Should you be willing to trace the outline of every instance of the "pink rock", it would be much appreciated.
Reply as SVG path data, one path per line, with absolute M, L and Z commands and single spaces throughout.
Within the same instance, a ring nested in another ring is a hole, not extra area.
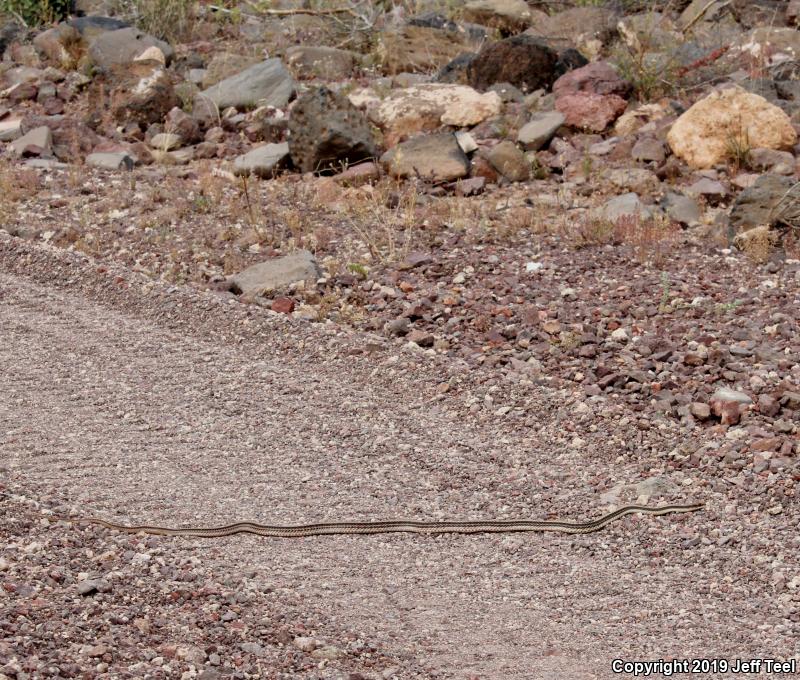
M 295 303 L 292 299 L 285 297 L 278 297 L 273 300 L 271 307 L 272 311 L 286 314 L 290 314 L 294 311 Z
M 616 94 L 604 95 L 585 93 L 563 95 L 556 100 L 556 107 L 565 117 L 565 123 L 570 126 L 595 132 L 602 132 L 611 123 L 624 112 L 627 106 L 626 100 Z
M 606 62 L 598 61 L 568 72 L 559 78 L 554 84 L 552 90 L 557 99 L 563 96 L 580 93 L 603 95 L 615 95 L 625 98 L 630 91 L 630 84 L 619 76 L 614 68 Z

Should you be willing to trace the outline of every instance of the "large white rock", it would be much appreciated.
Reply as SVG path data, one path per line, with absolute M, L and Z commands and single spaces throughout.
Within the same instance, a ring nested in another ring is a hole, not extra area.
M 788 116 L 778 107 L 769 103 L 765 98 L 736 87 L 714 92 L 696 103 L 675 122 L 667 135 L 667 140 L 674 153 L 695 169 L 708 168 L 725 161 L 731 154 L 731 147 L 736 143 L 754 148 L 785 149 L 791 148 L 796 142 L 797 136 Z
M 392 146 L 402 139 L 422 131 L 434 131 L 442 125 L 458 127 L 471 127 L 490 117 L 496 116 L 502 111 L 502 100 L 496 92 L 480 93 L 468 86 L 436 83 L 430 83 L 392 91 L 381 104 L 368 113 L 373 121 L 383 129 L 387 146 Z

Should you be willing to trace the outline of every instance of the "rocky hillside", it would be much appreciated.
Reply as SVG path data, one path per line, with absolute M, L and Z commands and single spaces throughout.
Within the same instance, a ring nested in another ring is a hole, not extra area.
M 153 15 L 154 2 L 123 5 L 87 0 L 59 23 L 28 28 L 11 16 L 2 29 L 1 209 L 4 229 L 21 238 L 48 242 L 161 279 L 213 289 L 223 297 L 290 315 L 304 323 L 336 323 L 365 331 L 364 352 L 373 341 L 399 343 L 418 353 L 443 355 L 464 366 L 489 368 L 487 394 L 469 406 L 474 413 L 509 414 L 493 408 L 492 387 L 503 381 L 574 386 L 591 402 L 622 403 L 644 431 L 667 420 L 718 434 L 718 444 L 685 456 L 680 465 L 727 465 L 759 475 L 776 475 L 793 490 L 798 477 L 800 229 L 797 132 L 800 128 L 800 2 L 733 0 L 653 3 L 496 0 L 396 4 L 363 2 L 167 3 L 172 15 Z

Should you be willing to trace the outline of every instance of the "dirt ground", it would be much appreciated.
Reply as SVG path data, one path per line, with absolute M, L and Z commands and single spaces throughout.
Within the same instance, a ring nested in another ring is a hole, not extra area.
M 623 402 L 607 395 L 588 396 L 577 384 L 492 380 L 492 371 L 332 324 L 310 324 L 192 288 L 163 284 L 119 266 L 0 234 L 0 677 L 211 678 L 587 678 L 634 677 L 612 672 L 612 660 L 800 658 L 800 512 L 795 494 L 798 468 L 776 471 L 727 466 L 723 458 L 699 466 L 691 457 L 726 435 L 663 418 L 644 428 Z M 703 501 L 706 509 L 689 515 L 627 518 L 587 537 L 552 534 L 332 537 L 285 540 L 241 536 L 212 540 L 132 536 L 66 524 L 56 517 L 96 515 L 122 522 L 170 525 L 219 525 L 242 519 L 274 523 L 390 518 L 589 518 L 634 500 L 651 503 Z

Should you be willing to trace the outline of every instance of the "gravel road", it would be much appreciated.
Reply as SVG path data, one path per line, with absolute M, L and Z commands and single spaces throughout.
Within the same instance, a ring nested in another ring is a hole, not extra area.
M 800 516 L 792 471 L 762 475 L 688 465 L 691 453 L 714 442 L 711 434 L 683 432 L 674 420 L 644 430 L 613 400 L 528 381 L 505 383 L 428 353 L 325 325 L 306 324 L 188 288 L 164 286 L 129 271 L 0 234 L 0 679 L 49 677 L 478 678 L 609 678 L 612 659 L 707 658 L 797 658 L 800 633 Z M 274 523 L 390 518 L 589 518 L 636 499 L 649 503 L 705 501 L 704 512 L 662 517 L 629 517 L 592 536 L 550 534 L 334 537 L 285 540 L 242 536 L 211 540 L 131 536 L 59 522 L 56 515 L 99 516 L 121 522 L 172 525 L 217 525 L 244 519 Z

